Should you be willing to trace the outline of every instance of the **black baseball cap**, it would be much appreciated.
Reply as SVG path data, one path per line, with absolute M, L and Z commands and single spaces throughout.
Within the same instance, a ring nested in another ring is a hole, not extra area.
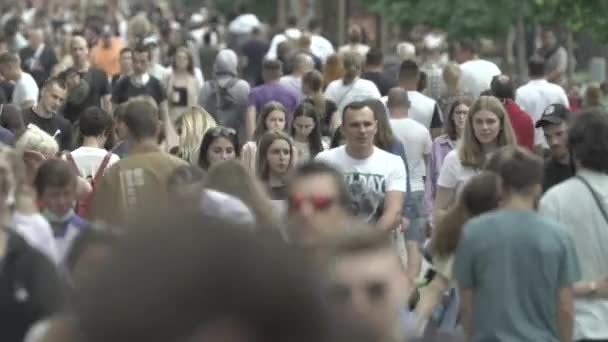
M 558 125 L 564 122 L 569 122 L 572 114 L 569 109 L 565 106 L 561 104 L 552 104 L 546 108 L 540 120 L 536 123 L 535 127 L 538 128 L 544 127 L 545 125 L 554 124 Z

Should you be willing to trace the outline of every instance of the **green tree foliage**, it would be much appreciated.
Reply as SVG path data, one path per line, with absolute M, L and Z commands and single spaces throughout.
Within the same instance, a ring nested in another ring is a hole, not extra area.
M 370 9 L 388 18 L 392 21 L 410 27 L 417 24 L 426 24 L 444 29 L 451 37 L 456 39 L 466 37 L 472 38 L 505 36 L 510 28 L 517 19 L 522 17 L 528 22 L 562 26 L 574 31 L 585 30 L 595 35 L 598 40 L 608 42 L 608 19 L 606 15 L 608 8 L 608 0 L 457 0 L 362 0 Z

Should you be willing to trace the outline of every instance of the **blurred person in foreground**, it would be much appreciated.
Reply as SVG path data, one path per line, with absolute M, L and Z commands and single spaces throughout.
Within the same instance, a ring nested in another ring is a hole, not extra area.
M 496 151 L 486 164 L 486 169 L 498 173 L 502 179 L 502 194 L 500 209 L 480 216 L 469 221 L 465 226 L 456 251 L 453 271 L 458 284 L 461 302 L 462 324 L 466 336 L 472 341 L 571 341 L 573 330 L 573 285 L 581 278 L 572 238 L 565 228 L 556 222 L 541 216 L 534 211 L 539 197 L 542 192 L 542 181 L 543 167 L 541 159 L 523 148 L 509 146 Z
M 312 161 L 302 165 L 295 170 L 288 182 L 288 236 L 291 242 L 303 245 L 317 245 L 330 238 L 343 233 L 351 221 L 350 195 L 342 174 L 332 166 L 321 162 Z
M 362 224 L 355 224 L 348 232 L 329 243 L 326 252 L 326 263 L 327 281 L 325 293 L 331 309 L 338 315 L 344 317 L 363 317 L 378 336 L 378 341 L 404 341 L 407 336 L 413 334 L 415 320 L 408 307 L 408 298 L 414 288 L 408 277 L 394 246 L 390 235 L 373 227 Z
M 154 215 L 132 227 L 115 250 L 107 265 L 98 271 L 93 282 L 83 290 L 83 299 L 76 308 L 76 324 L 82 335 L 78 340 L 82 342 L 111 341 L 115 342 L 140 341 L 156 342 L 169 341 L 251 341 L 282 342 L 329 341 L 331 321 L 321 297 L 319 281 L 303 257 L 279 241 L 252 234 L 239 226 L 196 215 L 192 216 L 176 214 Z M 149 265 L 154 265 L 154 271 L 150 272 Z
M 548 217 L 554 218 L 564 225 L 573 235 L 577 255 L 581 265 L 582 281 L 574 285 L 575 307 L 575 323 L 574 340 L 579 341 L 602 341 L 608 338 L 608 272 L 605 267 L 608 263 L 608 257 L 604 243 L 608 238 L 608 175 L 608 116 L 600 113 L 584 113 L 576 118 L 569 129 L 568 138 L 571 157 L 578 169 L 575 176 L 549 189 L 540 201 L 540 212 Z

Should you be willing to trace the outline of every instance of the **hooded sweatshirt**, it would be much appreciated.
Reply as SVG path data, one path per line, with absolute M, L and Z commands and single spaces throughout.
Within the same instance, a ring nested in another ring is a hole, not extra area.
M 219 52 L 216 58 L 213 69 L 213 79 L 206 81 L 199 95 L 199 105 L 204 108 L 215 118 L 217 122 L 221 123 L 223 121 L 218 119 L 216 111 L 217 101 L 216 90 L 218 86 L 227 89 L 229 94 L 240 109 L 239 112 L 243 112 L 243 119 L 237 127 L 231 127 L 240 132 L 244 126 L 244 115 L 248 102 L 250 87 L 248 83 L 238 77 L 237 69 L 238 63 L 238 58 L 235 52 L 229 49 L 224 49 Z

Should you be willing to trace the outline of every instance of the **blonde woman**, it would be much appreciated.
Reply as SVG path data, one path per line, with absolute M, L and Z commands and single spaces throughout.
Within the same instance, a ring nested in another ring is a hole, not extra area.
M 48 159 L 57 157 L 59 150 L 59 146 L 55 138 L 45 132 L 35 125 L 29 124 L 24 132 L 15 143 L 15 150 L 22 159 L 25 164 L 24 177 L 25 175 L 25 182 L 29 185 L 33 184 L 34 179 L 41 164 Z M 80 177 L 78 177 L 77 194 L 79 198 L 84 196 L 91 191 L 91 187 L 88 181 Z
M 464 131 L 457 148 L 448 153 L 445 158 L 438 177 L 435 201 L 433 208 L 433 221 L 436 225 L 443 217 L 454 201 L 459 188 L 472 177 L 479 173 L 491 153 L 504 146 L 514 146 L 516 141 L 508 115 L 499 100 L 492 96 L 482 96 L 471 106 L 465 125 Z
M 216 127 L 216 123 L 212 116 L 205 110 L 201 107 L 197 106 L 193 106 L 180 117 L 176 123 L 176 128 L 179 140 L 179 145 L 175 151 L 176 155 L 194 165 L 198 164 L 199 153 L 199 149 L 205 133 L 211 128 Z

